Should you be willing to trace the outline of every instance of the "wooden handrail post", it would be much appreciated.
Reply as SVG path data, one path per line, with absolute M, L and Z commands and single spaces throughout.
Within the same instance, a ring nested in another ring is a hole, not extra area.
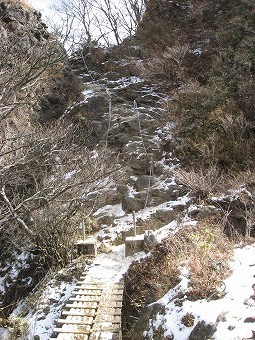
M 83 220 L 82 222 L 82 236 L 84 242 L 85 240 L 85 224 Z
M 137 235 L 136 230 L 136 218 L 134 210 L 133 213 L 133 220 L 134 232 L 134 236 L 136 236 Z

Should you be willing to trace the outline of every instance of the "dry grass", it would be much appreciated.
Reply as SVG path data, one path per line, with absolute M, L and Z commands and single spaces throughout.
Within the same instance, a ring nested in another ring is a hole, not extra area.
M 220 172 L 216 166 L 212 165 L 207 169 L 199 168 L 201 169 L 192 169 L 188 171 L 183 169 L 177 169 L 173 171 L 173 175 L 176 177 L 176 181 L 192 190 L 197 196 L 201 198 L 206 197 L 213 193 L 218 189 L 221 184 L 222 176 Z
M 149 59 L 146 63 L 138 64 L 137 67 L 139 69 L 142 76 L 149 79 L 157 77 L 169 79 L 171 80 L 176 79 L 180 79 L 184 78 L 184 60 L 189 51 L 189 46 L 186 44 L 182 45 L 177 45 L 169 47 L 164 52 L 160 51 L 156 51 L 153 53 L 154 57 Z
M 222 183 L 222 187 L 223 187 L 225 191 L 230 190 L 238 190 L 238 189 L 251 186 L 252 187 L 254 187 L 255 183 L 255 173 L 253 169 L 246 169 L 248 170 L 235 172 L 234 171 L 230 173 L 224 177 L 224 183 Z
M 221 224 L 217 223 L 213 221 L 202 222 L 195 226 L 191 226 L 183 228 L 176 234 L 169 237 L 155 250 L 150 257 L 140 262 L 133 263 L 126 277 L 126 287 L 130 300 L 135 310 L 139 311 L 145 304 L 154 302 L 170 289 L 177 285 L 180 280 L 179 273 L 180 275 L 179 266 L 185 264 L 189 269 L 189 274 L 190 286 L 187 293 L 192 300 L 216 297 L 217 287 L 221 286 L 222 281 L 229 273 L 228 259 L 232 253 L 233 245 L 223 233 Z
M 176 296 L 176 303 L 182 303 L 182 299 L 185 294 L 192 300 L 205 299 L 215 299 L 221 297 L 222 291 L 222 281 L 229 275 L 229 260 L 233 252 L 233 243 L 223 234 L 221 223 L 217 222 L 213 220 L 199 223 L 197 226 L 191 226 L 183 228 L 177 233 L 168 237 L 164 242 L 160 244 L 150 257 L 138 262 L 132 264 L 125 280 L 126 288 L 126 305 L 129 313 L 129 317 L 137 317 L 145 305 L 156 301 L 166 293 L 170 289 L 176 286 L 180 281 L 180 266 L 185 265 L 188 269 L 189 286 L 187 291 L 180 296 Z
M 195 300 L 205 298 L 213 299 L 220 297 L 222 280 L 228 276 L 230 268 L 229 267 L 228 261 L 232 253 L 233 247 L 233 243 L 227 239 L 222 230 L 217 225 L 208 225 L 204 221 L 198 228 L 197 232 L 191 232 L 192 246 L 189 260 L 190 280 L 190 289 L 187 295 L 188 295 L 189 299 Z

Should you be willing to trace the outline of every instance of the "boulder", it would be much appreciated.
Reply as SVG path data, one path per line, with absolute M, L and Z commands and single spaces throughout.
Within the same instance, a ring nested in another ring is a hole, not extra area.
M 197 208 L 190 211 L 189 215 L 191 219 L 201 220 L 217 215 L 219 212 L 219 208 L 218 210 L 215 206 L 211 206 L 211 205 L 209 206 L 197 206 Z
M 138 178 L 134 184 L 137 190 L 140 191 L 144 190 L 145 189 L 150 187 L 155 184 L 155 180 L 154 180 L 153 176 L 145 175 L 143 175 L 139 177 Z
M 153 214 L 153 218 L 154 217 L 164 223 L 167 224 L 176 219 L 180 212 L 177 208 L 177 210 L 175 209 L 172 210 L 168 209 L 159 209 Z
M 129 213 L 133 211 L 137 212 L 138 211 L 145 207 L 145 202 L 143 199 L 129 196 L 128 192 L 126 195 L 125 193 L 122 199 L 122 208 L 125 212 Z
M 205 340 L 210 339 L 217 329 L 217 323 L 211 323 L 207 324 L 203 319 L 202 321 L 198 322 L 195 327 L 192 331 L 188 339 L 191 340 Z

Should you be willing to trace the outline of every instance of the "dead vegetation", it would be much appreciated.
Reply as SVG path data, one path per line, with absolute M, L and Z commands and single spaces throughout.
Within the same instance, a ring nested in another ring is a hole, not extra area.
M 207 197 L 211 194 L 216 193 L 214 192 L 219 191 L 223 178 L 219 170 L 216 166 L 212 166 L 207 169 L 200 168 L 198 169 L 193 169 L 187 170 L 179 168 L 176 169 L 172 172 L 176 179 L 177 183 L 181 184 L 188 188 L 192 191 L 192 195 L 194 195 L 198 198 L 203 198 Z
M 222 222 L 211 220 L 204 221 L 195 226 L 189 226 L 181 228 L 176 234 L 172 235 L 165 239 L 149 257 L 139 262 L 134 262 L 131 266 L 125 278 L 126 290 L 126 307 L 129 315 L 126 315 L 129 328 L 133 323 L 133 318 L 138 317 L 145 306 L 156 301 L 166 293 L 170 289 L 176 286 L 181 280 L 180 266 L 184 266 L 188 271 L 189 286 L 186 292 L 181 295 L 176 297 L 176 303 L 182 303 L 183 296 L 186 295 L 190 300 L 207 299 L 216 299 L 220 297 L 222 293 L 222 280 L 228 276 L 230 271 L 229 266 L 229 260 L 233 251 L 233 244 L 222 231 Z M 133 332 L 132 337 L 137 336 Z

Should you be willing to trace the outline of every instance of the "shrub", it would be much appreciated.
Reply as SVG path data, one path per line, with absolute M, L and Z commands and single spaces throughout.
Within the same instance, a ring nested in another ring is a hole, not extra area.
M 192 190 L 192 193 L 195 193 L 198 197 L 202 198 L 207 197 L 211 194 L 215 192 L 220 185 L 222 177 L 219 171 L 216 166 L 211 166 L 205 170 L 201 168 L 197 170 L 193 169 L 187 171 L 183 169 L 177 169 L 172 172 L 175 177 L 177 182 L 187 187 Z

